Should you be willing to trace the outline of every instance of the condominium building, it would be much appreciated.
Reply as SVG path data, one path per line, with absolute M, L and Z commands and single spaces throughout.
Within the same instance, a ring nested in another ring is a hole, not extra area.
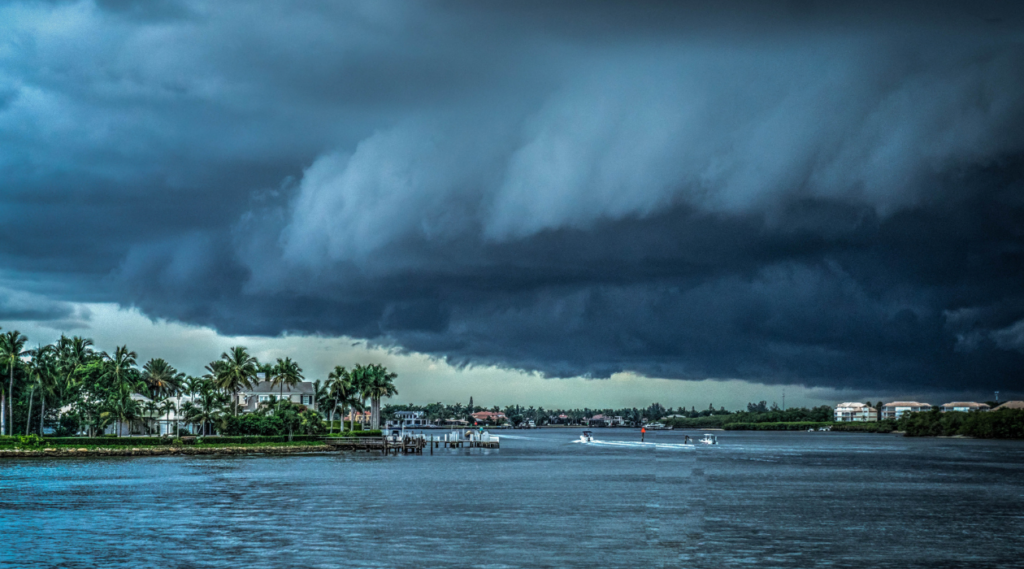
M 929 404 L 912 401 L 897 401 L 884 404 L 882 411 L 882 419 L 898 419 L 905 413 L 927 411 L 933 407 Z
M 838 405 L 835 410 L 835 422 L 866 422 L 877 421 L 877 410 L 863 403 L 853 402 L 846 402 Z
M 956 411 L 962 412 L 977 411 L 990 411 L 990 406 L 984 403 L 970 402 L 950 402 L 942 405 L 941 408 L 943 412 Z

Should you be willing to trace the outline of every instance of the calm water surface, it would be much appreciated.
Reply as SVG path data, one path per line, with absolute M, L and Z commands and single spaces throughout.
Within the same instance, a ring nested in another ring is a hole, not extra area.
M 21 567 L 615 567 L 933 567 L 938 566 L 1021 567 L 1024 549 L 1024 444 L 1016 442 L 928 439 L 837 433 L 720 433 L 718 447 L 681 448 L 683 432 L 650 433 L 643 447 L 636 431 L 596 430 L 600 444 L 575 444 L 579 429 L 508 432 L 500 450 L 437 450 L 433 456 L 382 457 L 365 453 L 295 456 L 105 458 L 0 460 L 0 566 Z

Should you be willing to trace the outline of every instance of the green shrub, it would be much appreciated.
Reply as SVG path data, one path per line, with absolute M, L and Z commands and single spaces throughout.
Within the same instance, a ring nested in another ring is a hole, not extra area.
M 769 431 L 805 431 L 812 428 L 816 430 L 818 428 L 831 426 L 832 422 L 804 422 L 785 422 L 763 423 L 728 423 L 724 425 L 724 430 L 746 430 Z
M 221 434 L 228 436 L 274 436 L 286 434 L 286 428 L 280 417 L 271 415 L 245 414 L 238 417 L 229 416 L 224 419 L 221 426 Z
M 889 420 L 870 422 L 845 422 L 832 424 L 832 430 L 844 432 L 890 433 L 896 430 L 896 420 Z
M 105 436 L 101 437 L 45 437 L 46 444 L 59 445 L 98 446 L 153 446 L 165 444 L 161 437 L 112 437 Z
M 18 444 L 19 446 L 34 447 L 42 446 L 45 442 L 43 438 L 39 436 L 34 434 L 28 435 L 21 435 L 17 436 Z
M 358 430 L 356 431 L 346 431 L 342 436 L 367 437 L 378 437 L 382 436 L 382 430 Z
M 942 412 L 936 407 L 930 411 L 904 414 L 897 422 L 898 429 L 904 431 L 907 436 L 951 436 L 960 435 L 978 438 L 1011 439 L 1024 439 L 1024 410 L 1005 409 L 997 411 Z

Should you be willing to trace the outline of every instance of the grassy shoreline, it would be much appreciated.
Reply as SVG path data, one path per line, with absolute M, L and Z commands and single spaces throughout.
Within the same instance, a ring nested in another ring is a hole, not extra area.
M 24 447 L 20 448 L 10 447 L 0 448 L 0 458 L 45 457 L 131 456 L 189 456 L 202 455 L 285 454 L 336 452 L 335 448 L 318 441 L 300 441 L 279 443 L 227 444 L 205 443 L 183 446 L 164 445 L 160 446 L 141 446 L 133 447 L 125 445 L 109 446 L 92 446 L 60 445 L 40 447 Z

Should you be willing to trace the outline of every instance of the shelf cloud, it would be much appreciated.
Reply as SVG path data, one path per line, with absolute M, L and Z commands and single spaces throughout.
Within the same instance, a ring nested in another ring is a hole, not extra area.
M 391 3 L 137 2 L 14 2 L 0 8 L 0 164 L 0 255 L 13 286 L 48 299 L 55 319 L 68 302 L 89 300 L 134 305 L 151 317 L 207 325 L 231 335 L 306 333 L 352 336 L 378 345 L 435 355 L 457 365 L 496 365 L 553 375 L 604 378 L 621 370 L 671 379 L 735 378 L 766 383 L 897 391 L 1020 388 L 1024 353 L 1024 13 L 998 2 L 861 3 L 855 8 L 808 0 L 772 6 L 752 2 L 682 3 Z

